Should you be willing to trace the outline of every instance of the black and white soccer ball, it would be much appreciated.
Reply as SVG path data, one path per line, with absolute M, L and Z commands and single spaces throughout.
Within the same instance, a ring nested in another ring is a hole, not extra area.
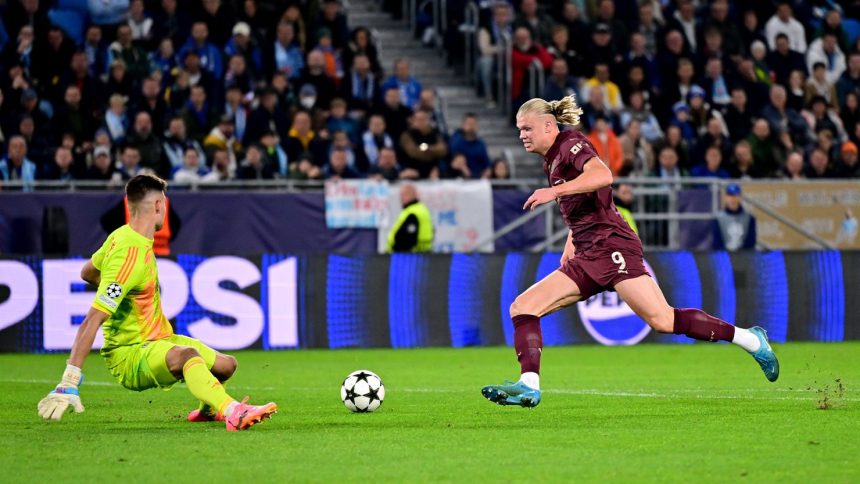
M 385 389 L 380 377 L 374 373 L 368 370 L 359 370 L 353 372 L 346 377 L 342 384 L 341 391 L 341 398 L 345 406 L 352 412 L 372 412 L 379 408 L 383 401 L 385 396 Z

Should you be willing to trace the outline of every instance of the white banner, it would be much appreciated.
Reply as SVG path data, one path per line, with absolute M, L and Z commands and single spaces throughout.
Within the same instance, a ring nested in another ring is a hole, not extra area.
M 486 180 L 469 181 L 459 180 L 445 180 L 447 181 L 417 182 L 413 184 L 417 189 L 419 200 L 428 207 L 433 217 L 434 229 L 433 251 L 445 253 L 471 251 L 479 241 L 489 239 L 493 233 L 492 189 L 490 183 Z M 380 226 L 378 241 L 379 252 L 385 252 L 388 233 L 402 208 L 399 196 L 399 186 L 394 185 L 389 192 L 388 203 L 389 217 L 382 218 L 384 224 Z M 493 252 L 494 246 L 491 242 L 482 247 L 482 252 Z
M 386 181 L 361 180 L 332 180 L 325 183 L 325 207 L 326 223 L 328 228 L 377 228 L 387 223 L 389 206 L 388 200 L 391 191 Z

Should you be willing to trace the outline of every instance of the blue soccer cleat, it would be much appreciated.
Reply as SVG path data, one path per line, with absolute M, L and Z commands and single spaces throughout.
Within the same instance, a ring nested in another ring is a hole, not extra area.
M 490 401 L 500 405 L 514 405 L 529 408 L 537 406 L 541 400 L 541 394 L 540 390 L 534 389 L 521 382 L 511 382 L 506 380 L 505 384 L 485 386 L 482 390 L 482 395 Z
M 779 362 L 775 354 L 768 341 L 766 330 L 758 326 L 754 326 L 748 330 L 757 336 L 761 344 L 760 348 L 756 351 L 750 353 L 760 366 L 766 377 L 769 381 L 774 382 L 779 378 Z

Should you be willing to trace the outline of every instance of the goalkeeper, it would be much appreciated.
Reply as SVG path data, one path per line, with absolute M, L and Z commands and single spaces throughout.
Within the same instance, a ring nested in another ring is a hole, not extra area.
M 164 191 L 167 183 L 153 175 L 137 175 L 125 186 L 131 216 L 130 222 L 111 233 L 102 246 L 84 266 L 81 276 L 87 282 L 98 287 L 95 299 L 76 335 L 66 369 L 59 385 L 38 403 L 39 416 L 59 421 L 70 404 L 78 414 L 84 410 L 77 390 L 83 381 L 81 368 L 90 351 L 99 326 L 103 329 L 104 345 L 101 351 L 111 374 L 127 389 L 138 391 L 159 387 L 168 388 L 183 379 L 192 393 L 202 404 L 187 417 L 191 421 L 225 420 L 228 431 L 244 430 L 274 414 L 278 407 L 273 403 L 256 406 L 237 401 L 227 394 L 222 383 L 231 377 L 237 367 L 235 358 L 221 354 L 194 339 L 174 334 L 171 325 L 162 312 L 156 262 L 152 249 L 154 233 L 161 228 L 166 212 Z

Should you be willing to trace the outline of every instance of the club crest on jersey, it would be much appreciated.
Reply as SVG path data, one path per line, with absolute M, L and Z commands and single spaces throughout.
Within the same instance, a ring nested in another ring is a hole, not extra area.
M 582 149 L 582 144 L 581 142 L 577 142 L 574 146 L 570 148 L 570 152 L 575 155 Z
M 110 298 L 115 299 L 119 298 L 122 294 L 123 289 L 119 283 L 113 282 L 106 289 L 106 293 Z

